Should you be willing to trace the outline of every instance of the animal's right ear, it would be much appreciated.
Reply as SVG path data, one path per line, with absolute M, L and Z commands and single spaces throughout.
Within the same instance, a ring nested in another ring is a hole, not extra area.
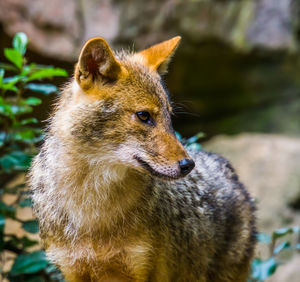
M 75 77 L 78 83 L 83 89 L 87 89 L 93 86 L 96 81 L 104 82 L 102 83 L 112 82 L 118 79 L 121 73 L 121 67 L 119 63 L 116 59 L 111 49 L 108 44 L 103 38 L 97 37 L 98 38 L 93 38 L 87 41 L 81 51 L 78 62 L 75 72 Z

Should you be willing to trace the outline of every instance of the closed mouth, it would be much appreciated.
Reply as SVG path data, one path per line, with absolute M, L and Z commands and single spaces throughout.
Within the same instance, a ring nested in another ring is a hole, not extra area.
M 180 178 L 180 176 L 172 176 L 161 173 L 152 168 L 148 163 L 139 157 L 138 156 L 134 156 L 134 159 L 138 161 L 138 162 L 143 168 L 147 170 L 153 175 L 157 177 L 162 178 L 168 180 L 172 180 Z

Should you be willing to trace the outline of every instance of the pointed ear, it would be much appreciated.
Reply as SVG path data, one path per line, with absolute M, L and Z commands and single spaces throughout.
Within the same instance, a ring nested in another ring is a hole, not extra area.
M 93 38 L 87 41 L 81 51 L 76 69 L 75 74 L 76 79 L 80 86 L 84 88 L 89 88 L 97 79 L 104 82 L 111 81 L 117 80 L 121 72 L 121 67 L 119 63 L 114 56 L 114 55 L 107 42 L 103 38 L 97 37 L 98 38 Z
M 168 64 L 169 64 L 171 58 L 180 42 L 181 38 L 180 36 L 177 36 L 169 40 L 165 41 L 164 41 L 140 52 L 138 54 L 144 57 L 143 58 L 143 59 L 148 66 L 152 69 L 157 71 L 161 74 L 166 73 Z

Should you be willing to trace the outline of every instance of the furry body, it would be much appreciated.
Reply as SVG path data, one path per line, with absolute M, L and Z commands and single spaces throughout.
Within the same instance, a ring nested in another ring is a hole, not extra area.
M 82 53 L 75 74 L 75 79 L 63 92 L 51 121 L 45 142 L 40 153 L 34 160 L 30 180 L 33 191 L 34 208 L 40 223 L 41 235 L 49 258 L 60 267 L 68 281 L 225 281 L 246 281 L 255 242 L 254 203 L 239 181 L 228 161 L 216 155 L 203 152 L 186 152 L 175 136 L 170 122 L 171 107 L 157 71 L 169 57 L 168 48 L 173 50 L 174 41 L 138 54 L 123 53 L 112 55 L 106 44 L 100 40 L 87 44 Z M 183 179 L 178 170 L 178 161 L 190 157 L 195 161 L 195 169 Z M 147 108 L 153 118 L 153 123 L 145 124 L 139 121 L 134 113 Z M 109 63 L 95 67 L 96 63 L 103 64 L 103 60 Z M 102 54 L 101 61 L 97 56 Z

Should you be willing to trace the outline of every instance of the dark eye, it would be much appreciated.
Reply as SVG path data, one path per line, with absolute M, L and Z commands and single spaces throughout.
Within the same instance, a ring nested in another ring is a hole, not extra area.
M 149 112 L 145 111 L 141 111 L 136 113 L 137 116 L 143 123 L 152 124 L 154 123 L 152 118 Z

